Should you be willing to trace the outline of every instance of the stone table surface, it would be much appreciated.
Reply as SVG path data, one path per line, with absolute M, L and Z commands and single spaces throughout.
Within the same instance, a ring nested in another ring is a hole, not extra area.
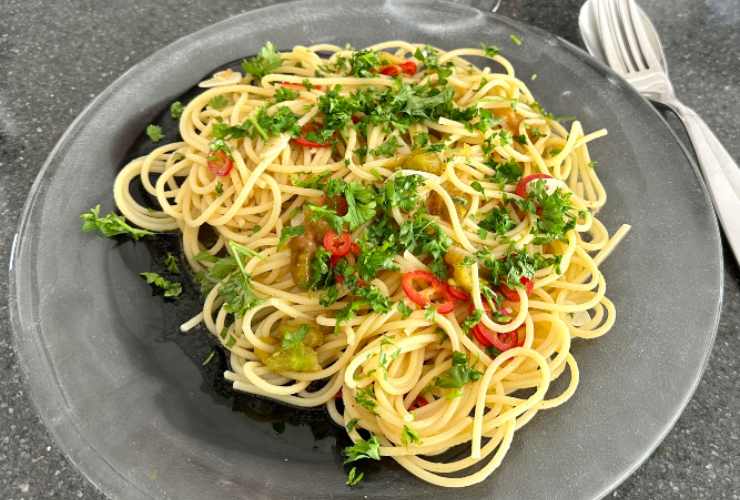
M 7 307 L 8 263 L 12 236 L 27 193 L 43 161 L 66 128 L 90 100 L 135 63 L 178 38 L 227 17 L 271 3 L 253 0 L 175 1 L 118 0 L 112 3 L 89 0 L 3 0 L 0 4 L 0 220 L 6 229 L 0 240 L 0 450 L 0 499 L 101 499 L 105 497 L 78 472 L 53 442 L 30 402 L 11 339 Z M 740 499 L 740 387 L 737 376 L 740 366 L 740 274 L 725 245 L 724 303 L 717 339 L 706 371 L 696 393 L 671 432 L 650 458 L 608 498 L 647 499 Z M 677 92 L 686 104 L 698 110 L 736 160 L 740 158 L 740 0 L 640 0 L 643 7 L 656 24 L 664 43 Z M 503 0 L 499 13 L 539 26 L 578 44 L 577 15 L 581 0 Z

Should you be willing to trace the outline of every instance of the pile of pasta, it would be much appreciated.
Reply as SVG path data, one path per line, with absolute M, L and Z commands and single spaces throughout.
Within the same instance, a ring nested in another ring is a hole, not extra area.
M 393 40 L 359 50 L 324 44 L 278 53 L 269 45 L 244 65 L 245 71 L 222 70 L 200 84 L 203 91 L 184 106 L 179 121 L 180 141 L 163 145 L 126 165 L 115 180 L 114 195 L 118 210 L 135 225 L 156 232 L 179 231 L 186 261 L 196 275 L 210 277 L 201 312 L 181 327 L 184 332 L 202 324 L 230 352 L 230 369 L 224 373 L 235 389 L 300 407 L 325 406 L 334 422 L 346 428 L 354 444 L 347 459 L 391 457 L 420 479 L 444 487 L 462 487 L 482 481 L 502 462 L 516 432 L 538 413 L 566 403 L 579 384 L 579 370 L 571 351 L 572 339 L 599 337 L 615 324 L 615 307 L 605 295 L 606 281 L 599 267 L 630 227 L 622 226 L 611 236 L 595 216 L 607 200 L 586 146 L 607 131 L 585 132 L 577 119 L 565 125 L 542 109 L 507 59 L 491 47 L 444 50 Z M 370 245 L 360 242 L 384 220 L 389 227 L 388 238 L 399 238 L 415 217 L 428 222 L 444 257 L 395 243 L 397 252 L 370 279 L 346 281 L 332 266 L 342 260 L 354 275 Z M 341 101 L 369 89 L 375 94 L 397 92 L 405 107 L 397 113 L 405 122 L 381 121 L 369 108 L 330 130 Z M 382 197 L 389 183 L 398 186 L 412 176 L 412 189 L 401 194 L 415 205 L 377 201 L 368 219 L 354 226 L 343 213 L 361 203 L 327 192 L 328 185 L 349 190 L 361 185 Z M 558 238 L 543 238 L 543 207 L 525 205 L 536 182 L 542 200 L 555 193 L 567 202 L 569 224 Z M 520 269 L 514 284 L 489 270 L 497 261 L 541 264 Z M 157 211 L 136 201 L 130 190 L 134 181 L 159 202 Z M 463 458 L 444 461 L 439 455 L 462 444 L 470 448 Z M 547 394 L 552 383 L 568 371 L 569 383 L 559 395 Z M 496 214 L 505 217 L 496 228 L 483 228 Z M 494 68 L 471 65 L 470 58 L 485 61 Z M 320 285 L 308 282 L 321 270 Z

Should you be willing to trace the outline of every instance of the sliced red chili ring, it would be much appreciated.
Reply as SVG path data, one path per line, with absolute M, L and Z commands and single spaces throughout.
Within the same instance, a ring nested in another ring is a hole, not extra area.
M 447 287 L 448 294 L 454 299 L 460 301 L 466 302 L 466 301 L 470 300 L 470 295 L 466 291 L 461 288 L 448 284 Z
M 389 76 L 396 76 L 400 74 L 401 72 L 401 68 L 397 65 L 387 65 L 380 68 L 379 71 L 381 74 Z
M 454 299 L 449 295 L 446 284 L 441 281 L 429 271 L 418 270 L 409 272 L 403 273 L 402 278 L 402 287 L 408 298 L 422 308 L 427 306 L 430 302 L 428 298 L 417 290 L 414 285 L 414 281 L 426 282 L 437 293 L 441 296 L 443 302 L 438 304 L 436 310 L 441 314 L 446 314 L 454 310 Z
M 233 161 L 229 155 L 223 150 L 219 150 L 214 152 L 208 157 L 207 166 L 210 172 L 218 176 L 227 176 L 233 168 Z
M 417 71 L 417 66 L 415 62 L 411 61 L 405 61 L 403 62 L 398 65 L 402 72 L 408 75 L 413 76 Z
M 318 148 L 325 147 L 329 147 L 332 145 L 329 143 L 319 143 L 314 141 L 308 140 L 305 136 L 310 132 L 314 132 L 316 129 L 316 123 L 308 123 L 302 127 L 301 131 L 303 135 L 299 137 L 291 139 L 293 142 L 300 145 L 304 147 Z
M 502 283 L 499 285 L 499 289 L 504 296 L 508 299 L 515 302 L 520 302 L 519 294 L 513 289 Z M 520 279 L 520 283 L 525 287 L 525 291 L 528 297 L 533 292 L 533 288 L 534 284 L 532 280 L 526 277 L 522 276 Z
M 414 410 L 419 408 L 428 404 L 428 402 L 423 396 L 419 395 L 412 403 L 409 408 L 409 410 Z
M 493 332 L 486 327 L 481 322 L 471 329 L 471 332 L 476 341 L 477 341 L 484 347 L 493 347 L 502 352 L 517 346 L 520 345 L 517 331 L 502 333 Z
M 342 257 L 348 254 L 352 245 L 351 235 L 348 233 L 343 233 L 339 235 L 333 231 L 329 230 L 325 234 L 323 238 L 323 247 L 327 250 L 334 256 Z
M 527 185 L 532 181 L 538 179 L 551 178 L 550 174 L 540 173 L 536 173 L 523 177 L 517 184 L 515 190 L 515 194 L 523 198 L 527 197 Z

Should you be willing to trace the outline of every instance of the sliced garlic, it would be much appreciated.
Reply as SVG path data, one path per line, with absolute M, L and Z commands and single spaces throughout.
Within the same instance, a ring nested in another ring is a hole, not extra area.
M 212 78 L 200 82 L 198 86 L 202 88 L 210 88 L 220 86 L 238 84 L 242 78 L 242 73 L 228 69 L 227 69 L 213 74 Z

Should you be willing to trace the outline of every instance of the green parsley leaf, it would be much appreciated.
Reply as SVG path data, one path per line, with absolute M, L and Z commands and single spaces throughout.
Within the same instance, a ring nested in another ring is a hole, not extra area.
M 532 243 L 539 245 L 545 244 L 555 240 L 565 240 L 567 232 L 575 228 L 577 215 L 574 211 L 571 201 L 571 193 L 558 188 L 549 195 L 546 190 L 544 181 L 540 180 L 530 183 L 527 198 L 528 204 L 520 204 L 520 207 L 525 207 L 537 216 L 535 227 L 536 236 Z
M 421 175 L 413 174 L 411 175 L 396 175 L 385 183 L 382 193 L 383 197 L 382 205 L 387 209 L 398 207 L 405 212 L 410 212 L 417 208 L 419 203 L 417 193 L 420 186 L 424 184 L 424 179 Z
M 514 228 L 516 224 L 510 215 L 508 211 L 503 205 L 499 207 L 496 207 L 486 214 L 485 218 L 479 222 L 479 226 L 484 229 L 495 233 L 502 236 L 507 232 Z
M 215 109 L 220 110 L 226 107 L 229 103 L 229 100 L 225 95 L 221 94 L 213 97 L 207 104 Z
M 149 138 L 152 142 L 159 142 L 164 136 L 164 135 L 160 126 L 151 124 L 146 127 L 146 133 Z
M 321 296 L 319 302 L 322 307 L 328 307 L 336 303 L 338 296 L 339 291 L 334 284 L 326 289 L 325 293 Z
M 467 333 L 475 326 L 480 322 L 482 315 L 482 310 L 477 309 L 462 322 L 461 328 Z
M 420 444 L 421 440 L 418 433 L 411 428 L 407 425 L 404 425 L 401 436 L 401 441 L 404 446 L 409 446 L 409 444 Z
M 452 366 L 440 375 L 436 380 L 435 384 L 441 388 L 450 388 L 459 389 L 471 382 L 478 381 L 483 374 L 469 366 L 468 359 L 464 352 L 454 351 L 452 358 Z
M 355 313 L 364 305 L 362 301 L 354 301 L 349 303 L 342 309 L 337 313 L 336 318 L 335 332 L 338 332 L 341 324 L 355 317 Z
M 374 156 L 378 157 L 389 157 L 393 155 L 400 146 L 400 144 L 395 136 L 391 136 L 388 140 L 381 145 L 375 148 L 370 151 Z
M 82 222 L 82 232 L 93 232 L 97 231 L 100 235 L 109 238 L 119 235 L 129 235 L 132 239 L 137 240 L 145 236 L 155 235 L 154 232 L 142 229 L 136 228 L 128 224 L 122 216 L 113 213 L 109 213 L 103 217 L 100 217 L 100 205 L 96 205 L 95 207 L 80 215 Z
M 168 252 L 167 253 L 164 260 L 164 264 L 168 271 L 174 274 L 179 274 L 178 260 L 172 253 Z
M 503 163 L 498 163 L 494 161 L 487 161 L 486 165 L 494 169 L 496 173 L 489 178 L 493 182 L 501 186 L 505 185 L 514 184 L 520 179 L 523 173 L 523 168 L 514 160 L 512 159 Z
M 182 284 L 178 282 L 169 280 L 161 276 L 157 273 L 151 272 L 144 272 L 139 275 L 145 279 L 147 283 L 161 290 L 164 297 L 173 298 L 178 297 L 182 292 Z
M 283 336 L 281 343 L 281 347 L 284 349 L 291 349 L 303 342 L 304 338 L 305 338 L 309 331 L 309 327 L 305 324 L 301 324 L 297 330 L 293 331 L 286 331 Z
M 288 240 L 296 236 L 303 235 L 305 231 L 305 227 L 303 225 L 294 226 L 284 227 L 282 230 L 279 238 L 278 247 L 282 247 Z
M 280 87 L 275 91 L 274 98 L 276 102 L 281 102 L 289 100 L 293 100 L 297 99 L 299 95 L 297 91 L 284 87 Z
M 511 42 L 518 46 L 521 46 L 523 43 L 522 39 L 515 34 L 511 34 L 510 36 Z
M 351 69 L 350 74 L 360 77 L 374 77 L 375 75 L 374 71 L 381 63 L 378 52 L 370 50 L 362 50 L 353 52 L 349 61 Z
M 376 436 L 372 435 L 368 440 L 360 440 L 352 446 L 344 448 L 343 455 L 346 457 L 344 463 L 347 464 L 362 459 L 369 459 L 380 460 L 379 450 L 380 444 Z
M 347 422 L 345 426 L 348 432 L 352 432 L 355 428 L 359 422 L 359 419 L 355 418 L 353 418 Z
M 481 43 L 481 47 L 487 57 L 493 58 L 494 57 L 500 53 L 500 49 L 498 47 L 490 45 L 482 44 Z
M 436 316 L 436 309 L 434 306 L 430 305 L 424 309 L 424 318 L 429 321 L 434 321 Z
M 348 486 L 353 487 L 359 484 L 364 478 L 364 472 L 358 472 L 356 467 L 352 467 L 348 473 L 348 477 L 346 483 Z
M 408 318 L 412 313 L 414 311 L 404 302 L 402 301 L 397 303 L 397 308 L 401 314 L 401 317 L 404 319 Z
M 171 117 L 174 119 L 179 119 L 181 116 L 183 112 L 184 108 L 183 104 L 179 101 L 175 101 L 173 102 L 172 102 L 169 109 Z
M 281 64 L 281 58 L 275 47 L 271 42 L 267 42 L 260 50 L 257 55 L 251 58 L 242 60 L 241 67 L 244 73 L 250 74 L 259 79 L 278 68 Z
M 486 196 L 485 190 L 482 186 L 479 181 L 473 181 L 470 185 L 473 189 L 479 192 L 484 198 L 485 200 Z
M 355 395 L 355 399 L 356 403 L 371 412 L 374 413 L 376 412 L 377 403 L 374 396 L 373 386 L 371 385 L 361 389 L 358 389 Z
M 559 257 L 546 257 L 541 254 L 530 254 L 523 249 L 512 250 L 502 258 L 498 259 L 494 258 L 487 250 L 480 251 L 476 254 L 480 263 L 490 272 L 492 284 L 496 285 L 503 283 L 510 287 L 522 287 L 521 278 L 533 279 L 535 272 L 539 270 L 559 263 Z
M 223 194 L 223 185 L 220 180 L 216 183 L 215 190 L 216 194 L 220 195 L 219 196 Z

